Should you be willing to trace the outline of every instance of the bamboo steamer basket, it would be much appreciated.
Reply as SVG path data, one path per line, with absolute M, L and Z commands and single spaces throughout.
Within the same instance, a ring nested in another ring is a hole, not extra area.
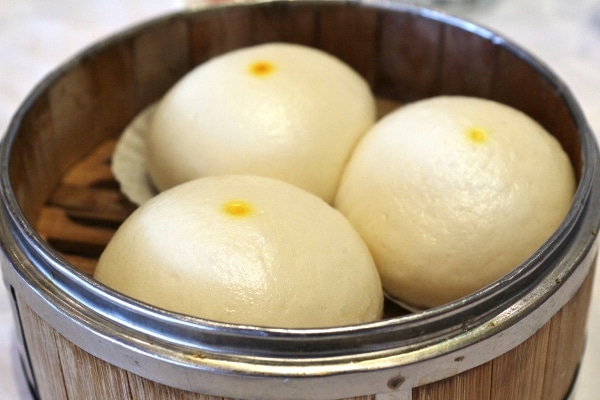
M 597 146 L 580 108 L 566 86 L 543 64 L 506 38 L 472 23 L 437 11 L 383 0 L 335 1 L 276 1 L 222 5 L 178 12 L 132 28 L 89 48 L 48 76 L 35 88 L 14 117 L 2 145 L 0 170 L 2 270 L 19 330 L 20 357 L 33 393 L 42 400 L 79 399 L 393 399 L 562 400 L 570 397 L 584 347 L 586 320 L 597 248 L 597 232 L 600 224 Z M 232 49 L 268 41 L 290 41 L 321 48 L 346 61 L 366 78 L 380 100 L 381 113 L 391 106 L 438 94 L 462 94 L 491 98 L 525 111 L 544 125 L 564 145 L 578 173 L 578 188 L 569 214 L 551 238 L 523 264 L 498 281 L 465 298 L 430 310 L 408 314 L 388 303 L 385 318 L 378 322 L 338 328 L 298 330 L 229 325 L 175 314 L 142 304 L 105 288 L 91 277 L 98 256 L 120 222 L 135 208 L 121 195 L 110 171 L 110 159 L 117 137 L 138 112 L 159 98 L 184 73 L 209 58 Z

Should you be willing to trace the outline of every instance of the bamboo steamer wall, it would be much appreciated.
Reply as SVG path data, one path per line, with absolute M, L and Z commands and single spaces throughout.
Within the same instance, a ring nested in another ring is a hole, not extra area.
M 582 244 L 576 260 L 546 260 L 553 265 L 574 264 L 573 270 L 539 289 L 539 312 L 525 313 L 503 328 L 502 317 L 487 315 L 485 323 L 463 319 L 464 332 L 482 330 L 481 343 L 472 342 L 472 351 L 456 348 L 447 354 L 430 355 L 427 359 L 441 358 L 438 369 L 412 362 L 413 375 L 396 371 L 388 358 L 367 368 L 373 382 L 343 389 L 315 374 L 315 385 L 333 386 L 326 389 L 312 388 L 306 391 L 316 398 L 393 399 L 564 400 L 569 393 L 584 348 L 586 320 L 596 253 L 597 203 L 590 199 L 595 179 L 588 170 L 596 168 L 595 144 L 580 111 L 565 87 L 548 70 L 517 47 L 487 30 L 436 12 L 386 3 L 277 1 L 271 3 L 223 6 L 168 16 L 130 30 L 92 48 L 59 69 L 37 87 L 15 117 L 3 146 L 3 200 L 9 199 L 2 215 L 3 274 L 13 298 L 15 320 L 21 329 L 20 353 L 32 388 L 42 400 L 81 399 L 223 399 L 242 390 L 224 386 L 222 392 L 210 385 L 192 390 L 170 376 L 146 371 L 143 365 L 128 362 L 110 350 L 122 345 L 125 352 L 140 350 L 110 334 L 120 328 L 110 324 L 102 328 L 89 304 L 78 304 L 77 296 L 85 290 L 105 290 L 94 286 L 90 276 L 100 253 L 118 225 L 135 207 L 121 195 L 110 171 L 110 158 L 118 135 L 138 112 L 156 100 L 188 70 L 211 57 L 236 48 L 269 41 L 289 41 L 320 48 L 342 58 L 366 78 L 380 100 L 380 113 L 399 104 L 438 94 L 462 94 L 491 98 L 511 105 L 533 116 L 558 138 L 571 157 L 580 178 L 577 206 L 587 211 L 587 226 L 576 220 L 561 233 L 564 237 L 583 230 L 576 238 Z M 278 388 L 269 395 L 244 391 L 240 398 L 301 398 L 296 387 L 287 392 Z M 404 323 L 402 312 L 388 304 L 387 317 L 391 325 Z M 144 331 L 135 340 L 152 342 L 154 332 Z M 38 285 L 37 268 L 43 264 L 44 285 Z M 524 298 L 514 298 L 512 307 L 517 315 Z M 488 338 L 501 337 L 498 349 L 492 349 Z M 547 248 L 569 246 L 557 239 Z M 61 280 L 65 273 L 82 285 Z M 106 329 L 101 334 L 86 336 L 93 329 Z M 375 382 L 373 369 L 386 379 Z M 354 371 L 342 372 L 352 380 Z

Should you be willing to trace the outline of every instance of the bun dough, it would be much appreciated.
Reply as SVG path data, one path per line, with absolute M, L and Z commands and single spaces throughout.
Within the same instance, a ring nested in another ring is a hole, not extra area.
M 377 270 L 367 247 L 348 221 L 337 211 L 317 197 L 292 185 L 274 179 L 252 176 L 218 176 L 194 180 L 161 193 L 140 207 L 121 225 L 101 256 L 94 276 L 99 281 L 119 292 L 161 308 L 206 319 L 239 324 L 291 328 L 308 328 L 347 325 L 377 320 L 382 316 L 383 294 Z
M 296 185 L 319 196 L 328 202 L 332 201 L 343 169 L 356 142 L 374 122 L 376 113 L 375 100 L 366 82 L 354 71 L 338 59 L 320 50 L 293 44 L 271 43 L 233 51 L 209 60 L 190 72 L 168 92 L 159 104 L 152 121 L 147 144 L 147 153 L 150 177 L 160 191 L 198 177 L 221 174 L 251 174 L 277 178 Z
M 417 308 L 433 307 L 465 296 L 500 278 L 525 260 L 551 236 L 567 213 L 575 190 L 574 172 L 569 159 L 556 139 L 528 116 L 507 106 L 483 99 L 463 97 L 438 97 L 417 102 L 401 108 L 377 123 L 359 144 L 345 172 L 335 203 L 357 229 L 370 248 L 380 272 L 385 292 L 391 298 Z

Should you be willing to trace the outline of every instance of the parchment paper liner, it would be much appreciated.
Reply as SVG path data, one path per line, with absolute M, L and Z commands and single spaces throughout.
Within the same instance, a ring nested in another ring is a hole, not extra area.
M 149 128 L 152 116 L 156 107 L 156 103 L 142 110 L 131 122 L 125 129 L 122 134 L 116 145 L 113 155 L 111 169 L 116 180 L 120 185 L 121 192 L 134 204 L 140 205 L 147 201 L 158 193 L 157 189 L 153 185 L 147 171 L 147 162 L 145 152 L 145 141 Z

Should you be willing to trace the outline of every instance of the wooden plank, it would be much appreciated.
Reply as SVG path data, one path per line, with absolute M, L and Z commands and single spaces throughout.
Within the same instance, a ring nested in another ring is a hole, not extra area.
M 227 400 L 222 397 L 189 392 L 163 385 L 141 377 L 131 373 L 128 373 L 128 378 L 130 389 L 134 399 L 165 400 Z
M 114 233 L 114 229 L 82 223 L 70 218 L 64 209 L 53 207 L 46 207 L 42 210 L 37 229 L 40 236 L 57 250 L 64 253 L 88 257 L 97 258 L 101 253 L 108 242 L 112 237 Z
M 67 185 L 62 185 L 54 192 L 48 202 L 49 206 L 65 209 L 66 214 L 72 219 L 83 221 L 89 221 L 90 224 L 97 224 L 117 227 L 129 216 L 136 206 L 128 201 L 119 191 L 92 187 L 88 188 L 79 186 Z
M 344 8 L 323 6 L 320 11 L 319 30 L 320 34 L 318 47 L 342 60 L 364 77 L 371 86 L 375 80 L 376 69 L 373 62 L 378 53 L 378 30 L 379 14 L 376 10 L 350 5 Z
M 380 38 L 381 43 L 379 47 L 386 50 L 377 53 L 377 74 L 373 89 L 378 95 L 395 99 L 406 102 L 432 96 L 438 91 L 441 58 L 442 26 L 439 22 L 424 19 L 414 15 L 400 13 L 396 14 L 391 13 L 382 15 Z
M 159 99 L 162 95 L 190 69 L 191 65 L 189 31 L 187 22 L 182 19 L 166 21 L 152 29 L 140 33 L 133 41 L 134 72 L 136 79 L 136 109 L 140 110 Z
M 544 373 L 544 385 L 541 399 L 552 399 L 561 400 L 565 398 L 569 390 L 582 357 L 585 345 L 585 332 L 589 306 L 594 278 L 594 270 L 587 277 L 581 288 L 572 300 L 556 314 L 550 322 L 549 328 L 548 355 Z M 595 260 L 592 265 L 597 265 Z
M 125 61 L 126 55 L 120 55 L 125 47 L 119 46 L 115 49 L 111 48 L 82 60 L 71 68 L 68 74 L 61 75 L 48 90 L 49 106 L 51 111 L 53 131 L 51 136 L 43 136 L 47 146 L 54 151 L 55 161 L 59 165 L 58 170 L 61 174 L 82 156 L 93 149 L 104 140 L 118 133 L 132 116 L 134 110 L 131 102 L 124 101 L 129 94 L 122 92 L 132 86 L 129 82 L 133 78 L 129 69 L 129 63 Z
M 479 367 L 474 368 L 465 372 L 444 380 L 427 385 L 414 388 L 412 400 L 440 400 L 457 399 L 490 400 L 491 393 L 492 363 L 487 363 Z
M 549 337 L 549 327 L 547 323 L 535 334 L 519 346 L 492 361 L 491 400 L 521 399 L 536 400 L 552 400 L 542 398 L 544 370 L 547 360 L 547 349 Z
M 116 139 L 109 139 L 101 143 L 84 157 L 79 160 L 62 176 L 62 184 L 88 187 L 92 186 L 117 188 L 110 166 L 111 159 L 116 143 Z
M 20 205 L 24 215 L 30 221 L 36 221 L 39 211 L 47 198 L 47 194 L 58 184 L 64 171 L 56 156 L 58 150 L 55 146 L 55 141 L 46 139 L 54 136 L 54 126 L 48 96 L 45 92 L 39 96 L 28 111 L 24 118 L 18 135 L 15 140 L 11 151 L 10 170 L 11 181 L 16 198 Z
M 65 387 L 65 376 L 61 366 L 58 361 L 60 357 L 58 349 L 54 340 L 55 336 L 55 331 L 36 314 L 28 306 L 24 301 L 17 296 L 18 309 L 22 324 L 24 335 L 36 382 L 38 393 L 41 399 L 64 400 L 68 399 Z
M 253 16 L 252 10 L 242 8 L 233 10 L 215 10 L 208 12 L 196 14 L 190 18 L 190 29 L 191 61 L 194 66 L 199 64 L 215 56 L 242 47 L 249 46 L 255 44 L 254 40 L 250 34 L 253 24 L 252 20 Z
M 464 95 L 488 98 L 491 93 L 491 88 L 495 78 L 496 54 L 497 46 L 492 42 L 476 35 L 471 32 L 452 26 L 448 25 L 443 28 L 443 43 L 441 59 L 441 77 L 439 90 L 440 94 Z
M 139 398 L 131 396 L 129 388 L 126 371 L 110 364 L 84 351 L 54 331 L 55 342 L 60 356 L 58 360 L 65 377 L 65 388 L 67 395 L 66 399 L 105 399 L 134 400 Z M 48 397 L 48 399 L 56 399 L 56 397 Z
M 255 41 L 259 43 L 268 42 L 290 42 L 314 47 L 317 43 L 318 21 L 318 10 L 314 7 L 308 7 L 291 3 L 274 4 L 268 7 L 257 7 L 252 21 L 253 27 L 251 31 Z

